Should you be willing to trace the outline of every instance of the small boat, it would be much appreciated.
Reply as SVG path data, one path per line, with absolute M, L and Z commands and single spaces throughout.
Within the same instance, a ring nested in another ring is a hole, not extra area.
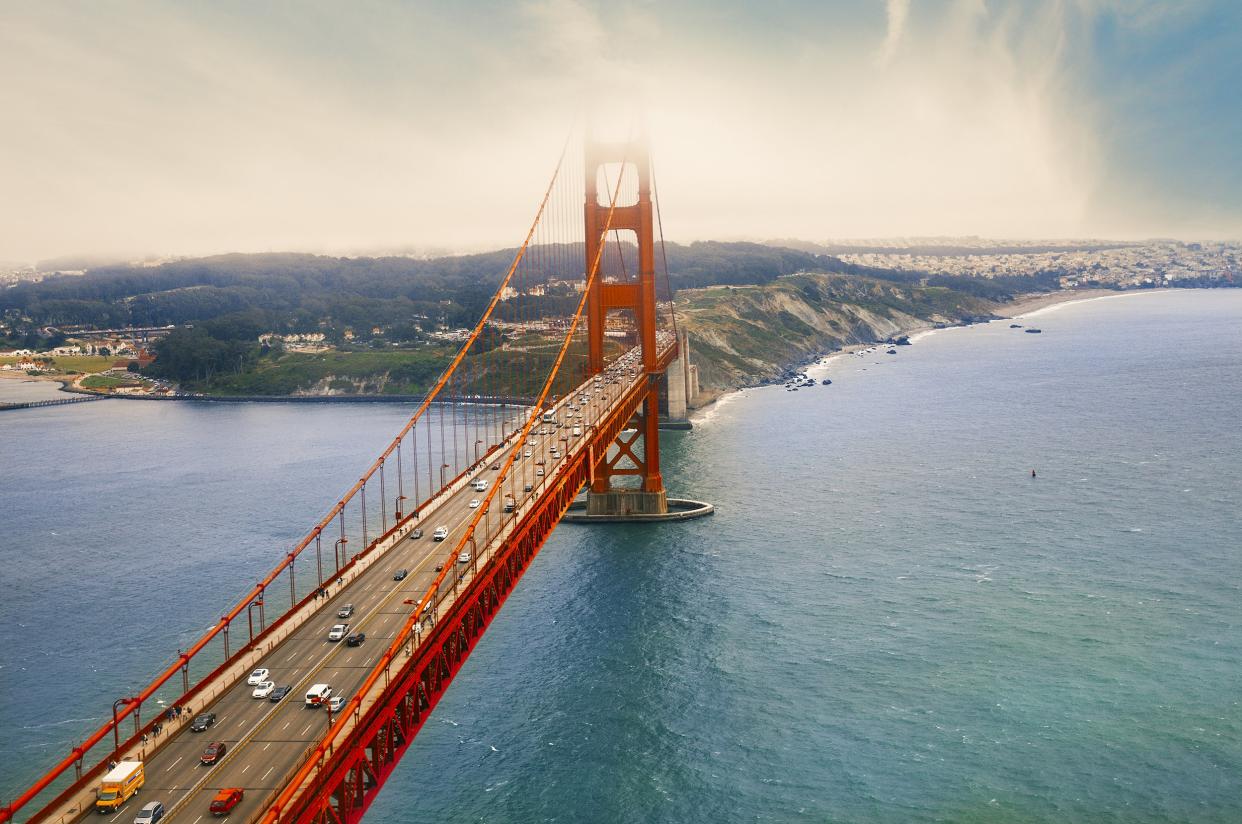
M 1025 329 L 1025 333 L 1034 334 L 1039 334 L 1043 331 L 1038 328 L 1029 328 Z
M 1011 323 L 1008 328 L 1015 329 L 1022 328 L 1022 324 Z
M 829 379 L 824 378 L 821 382 L 821 385 L 829 385 L 833 382 Z

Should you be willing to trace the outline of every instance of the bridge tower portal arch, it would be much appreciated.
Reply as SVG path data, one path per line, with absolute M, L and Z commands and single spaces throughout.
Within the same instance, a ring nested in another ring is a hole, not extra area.
M 622 310 L 632 313 L 641 351 L 646 396 L 631 428 L 627 428 L 617 439 L 614 453 L 594 456 L 588 502 L 588 515 L 599 517 L 656 516 L 668 514 L 667 498 L 660 469 L 659 436 L 659 387 L 663 370 L 658 363 L 656 316 L 655 256 L 650 154 L 646 139 L 624 144 L 588 141 L 585 150 L 585 258 L 587 271 L 601 255 L 601 245 L 607 241 L 602 230 L 633 232 L 638 252 L 637 270 L 634 276 L 608 280 L 598 275 L 591 283 L 587 304 L 588 373 L 593 376 L 604 371 L 604 343 L 609 311 Z M 599 193 L 600 169 L 614 167 L 619 175 L 633 174 L 637 179 L 637 198 L 633 203 L 610 203 L 613 192 Z M 637 489 L 613 486 L 613 477 L 638 476 L 642 481 Z

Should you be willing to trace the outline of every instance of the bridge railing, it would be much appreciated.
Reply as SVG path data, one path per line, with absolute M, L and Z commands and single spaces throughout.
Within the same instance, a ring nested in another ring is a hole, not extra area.
M 608 217 L 602 230 L 598 251 L 586 274 L 586 283 L 550 370 L 544 380 L 531 414 L 527 415 L 519 434 L 514 437 L 499 469 L 496 483 L 490 484 L 462 535 L 445 554 L 438 574 L 398 631 L 375 667 L 328 730 L 317 747 L 318 757 L 309 759 L 290 781 L 263 818 L 266 823 L 279 821 L 281 810 L 287 809 L 316 771 L 324 766 L 324 755 L 342 745 L 362 707 L 363 699 L 374 690 L 381 678 L 387 678 L 391 665 L 422 642 L 421 628 L 430 617 L 432 625 L 438 619 L 441 606 L 455 597 L 463 580 L 458 573 L 456 560 L 467 548 L 470 553 L 470 576 L 478 575 L 480 548 L 486 552 L 485 564 L 491 561 L 493 540 L 503 536 L 505 528 L 503 512 L 498 508 L 493 512 L 493 506 L 510 478 L 515 463 L 529 442 L 531 433 L 539 419 L 536 411 L 544 409 L 584 316 L 591 287 L 599 275 L 601 260 L 624 178 L 618 173 L 616 185 L 611 194 Z M 509 526 L 516 524 L 518 513 L 512 513 Z M 483 533 L 480 547 L 480 528 Z
M 208 681 L 257 643 L 385 537 L 417 520 L 419 513 L 478 464 L 506 444 L 517 442 L 511 451 L 522 448 L 513 432 L 527 434 L 546 393 L 535 406 L 482 405 L 463 401 L 466 396 L 522 395 L 505 390 L 503 370 L 484 371 L 480 356 L 484 342 L 502 348 L 504 336 L 489 325 L 498 306 L 506 296 L 552 206 L 553 195 L 572 189 L 563 179 L 567 153 L 564 148 L 524 240 L 479 319 L 405 425 L 352 486 L 284 556 L 280 562 L 186 650 L 179 650 L 175 660 L 137 693 L 114 702 L 110 718 L 9 805 L 0 809 L 0 822 L 6 822 L 72 769 L 76 780 L 40 812 L 53 808 L 102 771 L 108 754 L 122 751 L 121 724 L 132 716 L 134 732 L 123 740 L 131 745 L 161 719 L 162 711 L 149 716 L 144 727 L 141 714 L 143 706 L 180 674 L 183 686 L 177 704 L 184 704 L 195 695 L 188 682 L 191 663 L 197 663 L 217 638 L 223 642 L 223 663 L 211 669 Z M 289 577 L 288 609 L 269 627 L 265 621 L 267 600 L 279 597 L 281 575 Z M 300 599 L 296 578 L 296 561 L 314 548 L 316 576 L 304 579 Z M 230 640 L 230 628 L 244 618 L 247 638 L 235 651 Z M 91 769 L 83 771 L 83 761 L 94 756 L 110 735 L 113 744 Z M 332 562 L 325 576 L 324 545 L 331 546 Z M 254 608 L 258 607 L 259 633 L 254 633 Z M 562 226 L 551 235 L 565 240 Z M 533 324 L 535 311 L 521 319 Z M 360 548 L 351 556 L 351 544 Z M 420 483 L 425 470 L 426 487 Z M 556 211 L 567 213 L 560 203 Z M 396 490 L 388 488 L 395 478 Z

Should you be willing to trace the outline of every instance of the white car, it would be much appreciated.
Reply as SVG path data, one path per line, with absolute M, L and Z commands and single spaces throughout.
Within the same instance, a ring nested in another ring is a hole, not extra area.
M 482 502 L 479 499 L 475 498 L 470 500 L 469 505 L 470 509 L 478 508 Z
M 312 686 L 305 695 L 305 702 L 307 706 L 317 707 L 327 703 L 332 694 L 332 690 L 329 684 L 320 683 Z
M 448 534 L 448 530 L 447 527 L 441 526 L 436 528 L 433 534 L 433 541 L 442 541 L 446 539 Z
M 459 564 L 468 564 L 471 560 L 471 552 L 468 550 L 462 550 L 459 554 L 457 559 Z
M 346 703 L 346 700 L 344 696 L 337 695 L 330 698 L 326 704 L 330 711 L 334 713 L 340 711 Z
M 536 476 L 544 476 L 545 474 L 543 467 L 538 467 L 536 470 Z
M 348 632 L 349 627 L 348 624 L 336 624 L 331 629 L 328 635 L 328 641 L 340 641 Z
M 269 680 L 258 683 L 252 693 L 252 697 L 258 699 L 268 698 L 277 685 L 272 681 Z
M 248 685 L 255 686 L 268 680 L 270 673 L 268 669 L 264 668 L 260 668 L 252 672 L 248 678 L 247 683 Z
M 532 452 L 529 448 L 524 451 L 524 457 L 528 458 L 532 457 Z

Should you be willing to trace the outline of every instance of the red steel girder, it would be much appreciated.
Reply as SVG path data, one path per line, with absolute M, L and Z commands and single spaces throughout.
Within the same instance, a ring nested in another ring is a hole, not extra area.
M 361 819 L 474 647 L 586 481 L 590 454 L 602 454 L 618 438 L 649 396 L 645 380 L 637 381 L 618 401 L 612 412 L 587 433 L 591 449 L 584 444 L 558 473 L 550 487 L 487 564 L 445 613 L 374 705 L 363 716 L 343 744 L 322 755 L 321 769 L 287 809 L 277 811 L 277 821 L 322 824 L 355 824 Z M 674 345 L 659 355 L 664 365 L 677 353 Z

